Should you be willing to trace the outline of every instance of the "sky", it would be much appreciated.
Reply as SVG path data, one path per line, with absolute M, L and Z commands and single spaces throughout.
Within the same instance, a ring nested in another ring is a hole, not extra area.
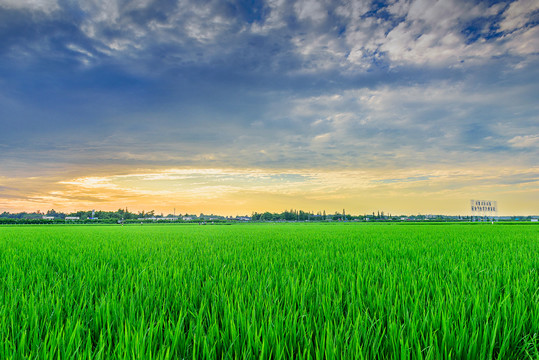
M 535 0 L 499 1 L 418 0 L 414 1 L 248 0 L 0 0 L 0 212 L 97 209 L 186 213 L 245 214 L 292 209 L 360 214 L 378 211 L 395 214 L 470 214 L 470 199 L 498 200 L 499 215 L 539 214 L 539 3 Z

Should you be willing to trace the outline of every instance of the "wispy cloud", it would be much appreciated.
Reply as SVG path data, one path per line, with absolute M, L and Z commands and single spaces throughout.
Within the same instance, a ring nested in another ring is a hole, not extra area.
M 533 150 L 534 148 L 536 151 L 539 146 L 539 135 L 526 135 L 522 136 L 516 136 L 510 139 L 508 142 L 512 147 L 519 148 L 524 148 Z

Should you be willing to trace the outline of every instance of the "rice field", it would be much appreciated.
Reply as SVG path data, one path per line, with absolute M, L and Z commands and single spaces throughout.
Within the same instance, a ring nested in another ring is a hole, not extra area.
M 64 226 L 0 226 L 0 359 L 214 359 L 539 359 L 539 226 L 490 224 L 426 225 L 340 224 L 247 224 L 227 226 L 169 225 L 119 226 L 80 225 Z

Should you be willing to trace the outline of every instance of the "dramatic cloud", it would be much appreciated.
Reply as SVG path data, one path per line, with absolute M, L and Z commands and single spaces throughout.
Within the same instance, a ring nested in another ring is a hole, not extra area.
M 264 190 L 286 208 L 288 176 L 269 187 L 252 188 L 242 174 L 213 192 L 203 185 L 192 193 L 154 179 L 155 189 L 137 192 L 121 181 L 105 182 L 118 176 L 169 169 L 249 169 L 274 174 L 333 172 L 332 178 L 345 171 L 376 173 L 369 183 L 376 184 L 380 200 L 403 183 L 434 181 L 433 170 L 472 172 L 467 181 L 495 166 L 510 169 L 482 195 L 496 197 L 513 176 L 537 168 L 539 123 L 539 6 L 536 1 L 337 1 L 318 0 L 216 1 L 170 0 L 104 1 L 0 0 L 0 176 L 0 197 L 6 207 L 29 206 L 25 201 L 48 203 L 74 190 L 63 205 L 120 204 L 165 196 L 202 198 L 199 193 L 228 194 L 231 212 L 238 187 L 257 191 L 257 201 L 262 202 Z M 336 186 L 328 177 L 326 187 L 311 187 L 311 181 L 301 177 L 301 192 L 312 191 L 319 198 Z M 360 200 L 365 194 L 358 188 L 330 196 Z M 91 183 L 79 179 L 93 179 L 106 186 L 93 188 L 90 195 L 81 190 Z M 461 192 L 462 202 L 474 194 Z M 39 180 L 50 184 L 40 191 Z M 429 169 L 417 174 L 409 173 L 415 169 Z M 539 204 L 537 192 L 529 194 Z M 457 191 L 448 182 L 446 191 Z

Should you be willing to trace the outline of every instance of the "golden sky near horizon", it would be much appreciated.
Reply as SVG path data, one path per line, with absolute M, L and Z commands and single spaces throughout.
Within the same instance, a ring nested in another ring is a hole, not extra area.
M 0 176 L 0 184 L 6 188 L 18 189 L 10 198 L 0 197 L 0 207 L 10 212 L 44 210 L 53 209 L 68 212 L 78 210 L 115 210 L 126 207 L 133 212 L 154 210 L 158 213 L 171 214 L 200 213 L 230 215 L 242 215 L 265 211 L 278 212 L 290 209 L 332 213 L 343 209 L 352 214 L 368 214 L 379 211 L 394 214 L 439 214 L 470 215 L 470 199 L 498 200 L 499 215 L 523 215 L 538 214 L 539 192 L 535 181 L 529 180 L 539 169 L 506 169 L 505 173 L 495 168 L 478 169 L 414 170 L 383 170 L 349 171 L 291 170 L 271 171 L 259 169 L 177 169 L 139 170 L 114 175 L 84 176 L 64 179 L 40 177 L 20 179 L 10 179 Z

